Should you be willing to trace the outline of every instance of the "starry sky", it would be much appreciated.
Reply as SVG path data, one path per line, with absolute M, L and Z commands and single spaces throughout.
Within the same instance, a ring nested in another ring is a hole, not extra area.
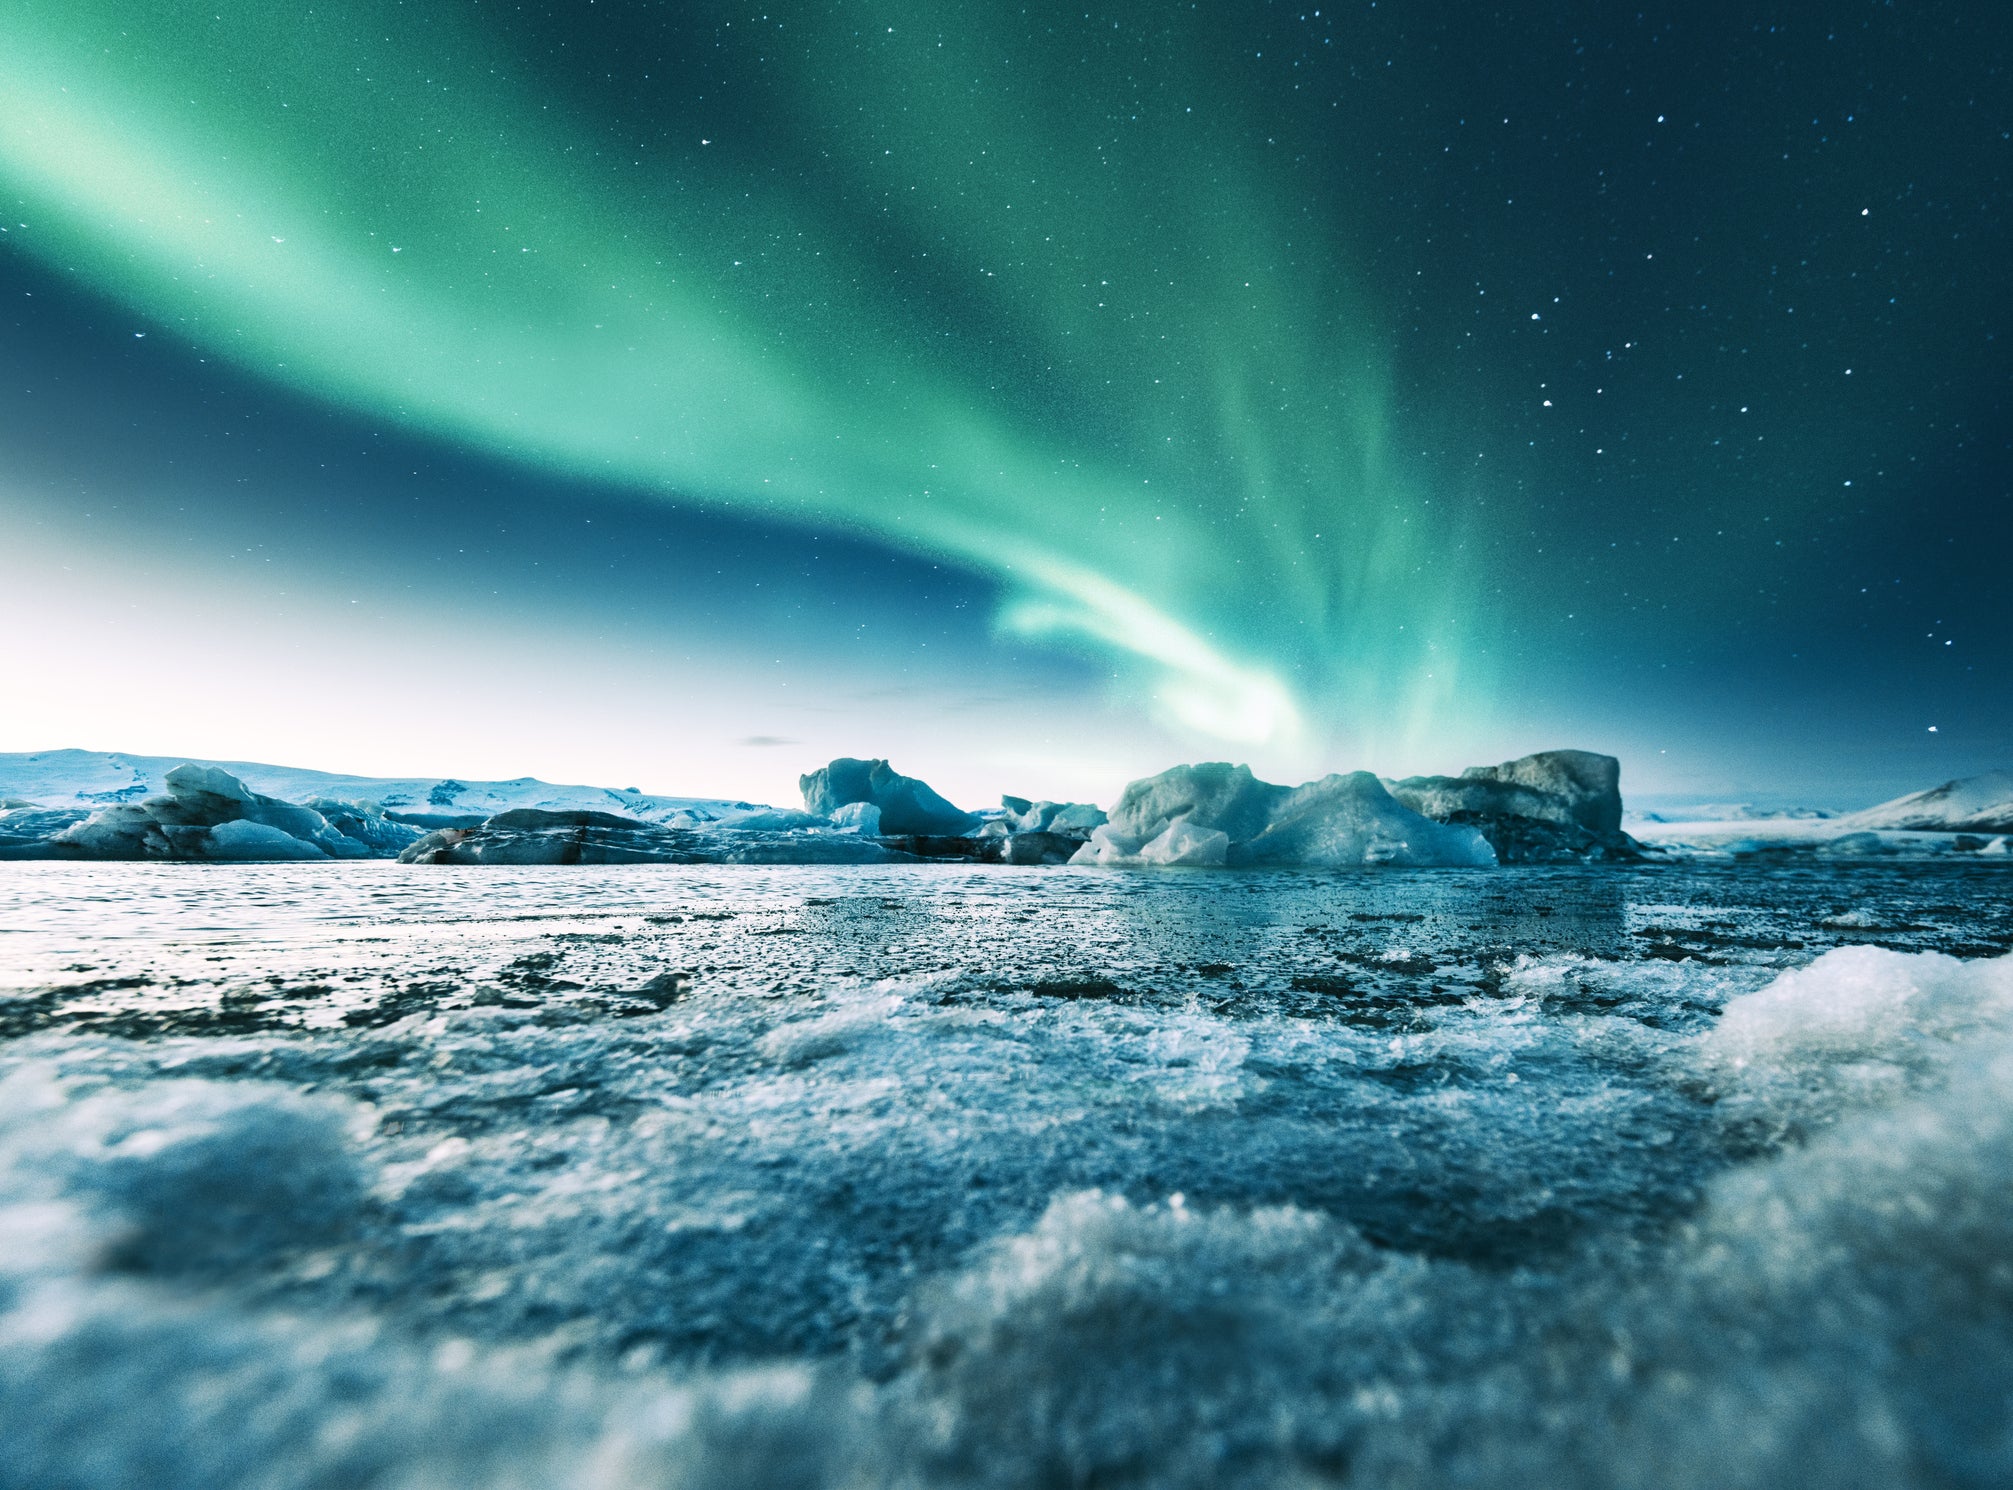
M 267 760 L 362 772 L 517 776 L 788 800 L 798 772 L 835 754 L 884 755 L 974 804 L 1001 792 L 1097 798 L 1180 759 L 1234 758 L 1280 780 L 1336 769 L 1442 770 L 1567 743 L 1620 754 L 1631 795 L 1861 803 L 2013 761 L 2013 424 L 2007 419 L 2013 12 L 1965 3 L 1427 5 L 822 3 L 368 0 L 294 7 L 226 0 L 12 0 L 0 28 L 0 750 L 79 746 Z

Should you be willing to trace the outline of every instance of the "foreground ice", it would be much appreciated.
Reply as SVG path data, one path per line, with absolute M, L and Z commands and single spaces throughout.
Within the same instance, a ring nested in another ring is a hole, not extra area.
M 0 1437 L 8 1484 L 160 1490 L 422 1487 L 1286 1486 L 1988 1487 L 2012 1478 L 2013 1247 L 2013 915 L 1991 874 L 1959 864 L 1754 874 L 1715 869 L 1123 877 L 924 868 L 419 872 L 396 867 L 5 865 L 0 882 Z

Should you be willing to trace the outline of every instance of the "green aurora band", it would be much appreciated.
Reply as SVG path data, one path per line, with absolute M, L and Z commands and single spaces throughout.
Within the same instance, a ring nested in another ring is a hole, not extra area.
M 1311 114 L 1260 121 L 1234 20 L 1141 6 L 1128 18 L 968 14 L 953 28 L 926 4 L 776 8 L 765 18 L 695 0 L 739 72 L 720 82 L 720 61 L 637 61 L 651 128 L 534 69 L 472 8 L 360 3 L 310 11 L 239 0 L 16 1 L 0 12 L 0 182 L 13 204 L 10 241 L 212 354 L 346 408 L 575 477 L 857 532 L 997 575 L 1006 591 L 1000 626 L 1117 657 L 1176 727 L 1289 755 L 1398 750 L 1476 706 L 1476 669 L 1461 673 L 1460 625 L 1475 623 L 1454 512 L 1420 498 L 1389 451 L 1386 379 L 1369 301 L 1352 279 L 1312 153 L 1342 148 Z M 1149 76 L 1107 54 L 1119 41 L 1158 58 Z

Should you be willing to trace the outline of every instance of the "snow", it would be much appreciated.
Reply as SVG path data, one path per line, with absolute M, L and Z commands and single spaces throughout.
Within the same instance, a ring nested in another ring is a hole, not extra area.
M 1002 831 L 1021 832 L 1044 832 L 1084 837 L 1107 821 L 1107 814 L 1095 805 L 1084 803 L 1061 803 L 1045 800 L 1031 802 L 1024 798 L 1002 797 L 1005 815 L 1002 821 Z

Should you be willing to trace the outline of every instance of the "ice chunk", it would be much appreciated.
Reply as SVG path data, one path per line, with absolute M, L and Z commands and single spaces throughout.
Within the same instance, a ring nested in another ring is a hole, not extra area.
M 1614 757 L 1580 750 L 1557 750 L 1538 753 L 1494 766 L 1468 768 L 1458 777 L 1435 776 L 1415 777 L 1385 783 L 1393 796 L 1408 808 L 1436 821 L 1475 827 L 1487 837 L 1502 863 L 1633 859 L 1641 856 L 1641 846 L 1621 831 L 1622 801 L 1619 789 L 1619 763 Z
M 1175 768 L 1127 786 L 1107 823 L 1096 828 L 1071 863 L 1110 866 L 1232 864 L 1327 867 L 1387 864 L 1422 866 L 1487 866 L 1497 862 L 1492 848 L 1474 827 L 1437 824 L 1400 804 L 1370 772 L 1334 775 L 1294 788 L 1259 781 L 1246 766 L 1206 763 Z
M 1233 843 L 1255 838 L 1270 823 L 1272 812 L 1292 789 L 1256 780 L 1248 766 L 1214 762 L 1174 767 L 1155 776 L 1129 783 L 1109 815 L 1110 841 L 1128 845 L 1133 852 L 1177 818 L 1185 818 L 1195 826 L 1222 830 Z
M 976 831 L 978 817 L 955 807 L 920 780 L 896 773 L 885 759 L 838 758 L 799 779 L 805 811 L 824 819 L 852 803 L 869 803 L 881 809 L 881 832 L 891 835 L 963 835 Z
M 319 859 L 329 857 L 313 843 L 296 837 L 278 828 L 246 819 L 235 819 L 204 830 L 204 840 L 190 856 L 221 860 L 270 860 Z
M 1084 838 L 1094 829 L 1107 821 L 1106 813 L 1092 804 L 1037 801 L 1013 797 L 1002 797 L 1007 827 L 1013 832 L 1042 832 Z
M 1492 782 L 1523 787 L 1564 801 L 1570 820 L 1597 833 L 1617 833 L 1621 827 L 1622 801 L 1619 789 L 1619 762 L 1615 757 L 1582 750 L 1568 749 L 1542 752 L 1490 767 L 1469 767 L 1463 773 L 1462 780 Z
M 366 857 L 374 850 L 367 841 L 340 833 L 319 811 L 254 793 L 239 780 L 217 767 L 183 764 L 165 773 L 166 794 L 137 803 L 121 803 L 106 807 L 48 836 L 38 856 L 101 859 L 178 859 L 271 860 Z
M 339 801 L 327 798 L 311 798 L 302 804 L 319 812 L 338 833 L 361 844 L 371 856 L 393 858 L 423 834 L 424 828 L 388 817 L 376 803 L 361 801 Z
M 1332 867 L 1375 864 L 1407 866 L 1489 866 L 1497 857 L 1481 833 L 1473 827 L 1435 823 L 1398 803 L 1371 772 L 1329 776 L 1296 789 L 1277 804 L 1266 830 L 1233 850 L 1233 863 Z
M 842 806 L 832 814 L 830 821 L 836 831 L 858 834 L 862 836 L 877 836 L 881 831 L 881 808 L 872 802 L 853 802 Z
M 1879 1107 L 1931 1087 L 1987 1045 L 2004 1050 L 2013 1034 L 2013 956 L 1964 961 L 1936 952 L 1907 953 L 1863 945 L 1837 948 L 1728 1003 L 1716 1027 L 1698 1041 L 1698 1054 L 1719 1092 L 1722 1117 L 1758 1124 L 1765 1131 L 1782 1134 L 1818 1126 L 1853 1108 Z
M 807 829 L 820 829 L 830 826 L 827 818 L 810 813 L 787 809 L 767 807 L 721 814 L 714 821 L 714 826 L 721 830 L 741 832 L 786 832 Z

